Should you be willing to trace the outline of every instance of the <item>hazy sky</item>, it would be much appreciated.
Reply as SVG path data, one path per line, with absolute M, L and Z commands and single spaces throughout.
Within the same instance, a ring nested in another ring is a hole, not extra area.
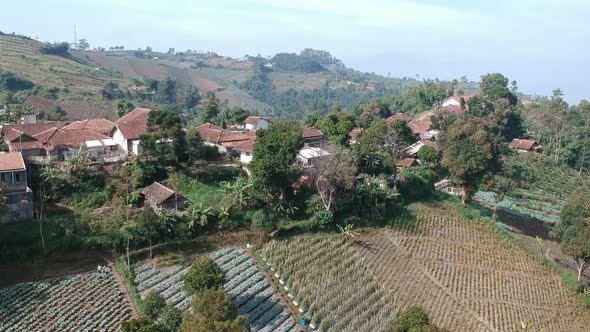
M 73 41 L 74 23 L 77 27 L 79 38 L 87 38 L 92 47 L 123 45 L 129 49 L 150 46 L 155 50 L 168 50 L 171 46 L 178 50 L 194 49 L 212 51 L 225 55 L 241 57 L 246 54 L 272 55 L 278 52 L 297 52 L 306 47 L 328 50 L 351 68 L 395 76 L 450 79 L 465 75 L 474 81 L 487 72 L 500 72 L 518 81 L 520 90 L 526 93 L 549 95 L 554 88 L 562 88 L 571 104 L 590 97 L 587 81 L 590 76 L 590 27 L 587 20 L 590 9 L 590 0 L 498 0 L 478 1 L 458 0 L 436 1 L 432 0 L 408 1 L 366 0 L 358 1 L 336 0 L 136 0 L 1 0 L 0 31 L 18 33 L 40 38 L 44 41 Z

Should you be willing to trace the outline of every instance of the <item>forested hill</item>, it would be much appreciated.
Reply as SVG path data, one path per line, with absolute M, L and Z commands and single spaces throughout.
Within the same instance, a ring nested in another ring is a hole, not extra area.
M 270 58 L 248 56 L 238 59 L 207 52 L 170 50 L 166 53 L 153 52 L 150 47 L 140 50 L 125 50 L 122 46 L 94 49 L 94 51 L 69 49 L 66 43 L 48 45 L 24 36 L 0 34 L 0 72 L 34 84 L 10 88 L 0 84 L 0 94 L 4 99 L 8 92 L 14 97 L 23 99 L 32 94 L 48 98 L 57 105 L 73 100 L 83 100 L 101 107 L 113 109 L 113 101 L 120 98 L 135 99 L 135 104 L 149 104 L 161 102 L 163 98 L 153 98 L 145 94 L 138 96 L 128 90 L 130 86 L 152 86 L 150 92 L 157 96 L 163 94 L 165 102 L 174 102 L 182 106 L 189 99 L 195 102 L 194 93 L 196 88 L 201 99 L 206 98 L 207 92 L 213 92 L 222 102 L 226 101 L 229 107 L 239 107 L 248 111 L 273 117 L 302 118 L 304 113 L 315 111 L 327 113 L 337 102 L 350 111 L 355 104 L 379 97 L 398 95 L 408 87 L 418 84 L 416 80 L 408 78 L 391 78 L 349 69 L 342 62 L 326 51 L 306 49 L 298 53 L 280 53 Z M 169 79 L 173 81 L 174 91 L 162 92 L 162 83 L 158 92 L 155 81 L 164 81 Z

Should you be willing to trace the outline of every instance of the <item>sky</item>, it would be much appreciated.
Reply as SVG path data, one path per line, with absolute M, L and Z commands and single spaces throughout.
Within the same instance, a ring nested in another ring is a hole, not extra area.
M 590 99 L 590 90 L 587 85 L 590 74 L 590 26 L 587 22 L 590 0 L 505 0 L 483 1 L 455 0 L 438 1 L 430 0 L 411 1 L 365 0 L 360 1 L 338 0 L 73 0 L 3 0 L 0 9 L 0 31 L 27 35 L 45 41 L 74 41 L 74 24 L 78 37 L 87 39 L 92 47 L 124 45 L 128 49 L 151 47 L 155 50 L 166 51 L 172 47 L 179 51 L 188 49 L 217 52 L 222 55 L 241 57 L 247 54 L 269 56 L 282 52 L 298 52 L 306 47 L 327 50 L 353 69 L 398 77 L 453 79 L 466 75 L 471 80 L 478 80 L 481 75 L 492 72 L 499 72 L 516 81 L 521 92 L 529 94 L 550 95 L 554 89 L 560 87 L 569 103 L 577 103 L 582 99 Z

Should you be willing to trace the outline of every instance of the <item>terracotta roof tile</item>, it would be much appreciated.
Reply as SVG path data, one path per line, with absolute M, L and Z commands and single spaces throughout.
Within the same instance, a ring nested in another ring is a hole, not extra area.
M 141 108 L 137 108 L 132 111 L 116 121 L 115 125 L 120 131 L 125 139 L 137 139 L 146 132 L 148 127 L 147 123 L 149 115 L 152 109 Z
M 399 161 L 395 164 L 399 167 L 409 167 L 416 166 L 417 164 L 416 159 L 410 158 L 405 158 Z
M 387 118 L 386 121 L 388 123 L 392 123 L 397 120 L 402 120 L 406 122 L 409 122 L 413 120 L 413 117 L 409 115 L 399 112 L 398 112 Z
M 513 139 L 509 146 L 511 148 L 523 150 L 531 150 L 537 143 L 537 142 L 533 140 L 521 139 Z
M 175 191 L 157 182 L 154 182 L 149 186 L 143 189 L 141 192 L 149 202 L 156 204 L 160 204 L 162 203 L 174 195 L 175 195 Z
M 115 125 L 112 121 L 105 119 L 86 119 L 88 120 L 76 121 L 68 125 L 63 127 L 64 130 L 69 130 L 88 129 L 105 135 L 109 135 L 115 127 Z
M 22 170 L 26 169 L 22 155 L 20 152 L 5 152 L 0 154 L 0 171 L 5 171 Z
M 364 131 L 364 128 L 358 127 L 354 127 L 348 134 L 349 138 L 354 141 L 355 141 L 361 136 Z
M 55 127 L 61 127 L 66 123 L 60 122 L 44 122 L 42 123 L 31 124 L 15 125 L 6 125 L 2 127 L 2 132 L 4 136 L 7 140 L 12 141 L 18 138 L 21 132 L 28 136 L 32 137 L 48 129 Z
M 310 127 L 302 127 L 302 135 L 304 140 L 307 139 L 319 138 L 323 138 L 323 134 L 322 133 L 319 129 Z

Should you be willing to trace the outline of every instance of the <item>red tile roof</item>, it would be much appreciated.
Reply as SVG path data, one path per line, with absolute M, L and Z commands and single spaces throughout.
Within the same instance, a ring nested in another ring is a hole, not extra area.
M 521 139 L 513 139 L 509 146 L 510 148 L 522 150 L 530 150 L 534 148 L 537 143 L 537 142 L 533 140 Z
M 399 161 L 395 164 L 399 167 L 409 167 L 416 166 L 417 164 L 416 159 L 410 158 L 405 158 Z
M 175 195 L 175 191 L 157 182 L 154 182 L 149 186 L 143 189 L 141 192 L 146 198 L 149 202 L 158 205 Z
M 358 127 L 354 127 L 348 134 L 349 138 L 353 141 L 356 141 L 362 134 L 364 132 L 364 128 Z
M 245 123 L 248 124 L 256 124 L 258 120 L 262 119 L 261 117 L 253 116 L 249 116 L 245 119 Z
M 460 103 L 461 98 L 463 98 L 464 99 L 466 103 L 475 95 L 464 95 L 462 96 L 451 96 L 450 98 Z
M 42 123 L 31 124 L 15 125 L 6 125 L 2 127 L 2 133 L 8 141 L 13 141 L 18 139 L 21 132 L 26 135 L 32 137 L 42 132 L 54 127 L 60 127 L 67 123 L 59 122 L 44 122 Z
M 22 154 L 19 152 L 5 152 L 0 154 L 0 172 L 12 171 L 21 170 L 26 170 Z
M 139 137 L 147 131 L 147 122 L 151 109 L 141 108 L 137 108 L 132 111 L 121 118 L 115 122 L 116 126 L 122 134 L 125 139 L 130 140 L 138 139 Z
M 412 121 L 413 117 L 409 115 L 399 112 L 398 112 L 387 118 L 386 121 L 388 123 L 392 123 L 397 120 L 402 120 L 406 122 L 408 122 Z
M 199 135 L 203 141 L 216 144 L 219 143 L 219 140 L 223 131 L 223 129 L 222 128 L 210 123 L 206 123 L 196 128 L 199 134 Z
M 412 131 L 414 135 L 421 134 L 428 134 L 428 131 L 431 129 L 432 123 L 430 119 L 424 119 L 426 120 L 418 121 L 414 121 L 409 123 L 408 125 Z
M 455 113 L 461 113 L 463 112 L 460 105 L 449 105 L 444 108 L 447 109 Z
M 59 147 L 78 147 L 82 145 L 87 141 L 109 139 L 110 137 L 94 131 L 87 129 L 65 130 L 64 129 L 52 128 L 35 136 L 35 138 L 47 146 L 50 146 L 54 148 Z
M 235 151 L 242 152 L 252 153 L 253 151 L 256 139 L 256 137 L 252 137 L 252 138 L 246 141 L 241 142 L 236 146 L 233 148 Z
M 302 135 L 304 140 L 309 139 L 319 138 L 323 138 L 323 134 L 322 133 L 319 129 L 310 127 L 302 127 Z
M 109 135 L 115 127 L 115 125 L 113 122 L 106 119 L 87 119 L 89 120 L 76 121 L 68 125 L 63 127 L 64 130 L 69 130 L 88 129 L 105 135 Z

